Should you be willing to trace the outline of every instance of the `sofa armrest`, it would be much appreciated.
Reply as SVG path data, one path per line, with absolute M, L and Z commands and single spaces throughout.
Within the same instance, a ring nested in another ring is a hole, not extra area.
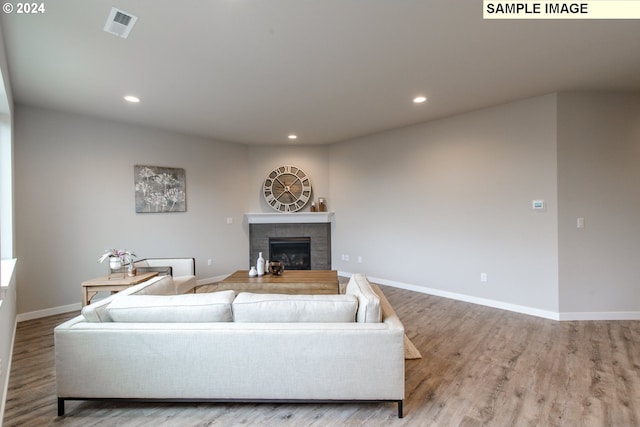
M 404 327 L 402 323 L 384 294 L 380 288 L 376 285 L 372 283 L 371 287 L 373 291 L 377 294 L 380 300 L 380 305 L 382 313 L 382 322 L 386 323 L 390 325 L 390 327 L 401 328 L 404 334 Z

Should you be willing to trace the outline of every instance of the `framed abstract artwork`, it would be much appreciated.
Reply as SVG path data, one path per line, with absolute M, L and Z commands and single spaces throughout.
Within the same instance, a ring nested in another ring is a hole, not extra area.
M 154 166 L 134 165 L 135 189 L 135 205 L 136 213 L 186 212 L 186 187 L 185 170 L 181 168 L 175 168 Z

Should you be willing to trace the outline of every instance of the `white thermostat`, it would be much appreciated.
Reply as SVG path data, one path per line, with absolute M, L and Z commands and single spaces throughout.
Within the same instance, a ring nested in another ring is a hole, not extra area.
M 535 210 L 544 210 L 545 208 L 545 201 L 543 200 L 533 200 L 532 203 L 532 209 Z

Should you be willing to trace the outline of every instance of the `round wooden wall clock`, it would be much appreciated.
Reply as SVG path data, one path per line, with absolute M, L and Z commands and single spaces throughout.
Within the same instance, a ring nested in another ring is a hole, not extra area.
M 274 209 L 281 212 L 296 212 L 303 208 L 307 203 L 311 197 L 312 189 L 309 178 L 304 171 L 295 166 L 285 165 L 277 168 L 270 172 L 264 182 L 263 189 L 264 196 L 268 204 Z

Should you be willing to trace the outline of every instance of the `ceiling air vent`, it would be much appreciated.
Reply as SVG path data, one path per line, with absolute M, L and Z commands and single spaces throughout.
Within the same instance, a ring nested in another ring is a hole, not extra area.
M 127 38 L 138 18 L 130 13 L 120 10 L 114 7 L 112 7 L 104 27 L 104 31 L 123 38 Z

